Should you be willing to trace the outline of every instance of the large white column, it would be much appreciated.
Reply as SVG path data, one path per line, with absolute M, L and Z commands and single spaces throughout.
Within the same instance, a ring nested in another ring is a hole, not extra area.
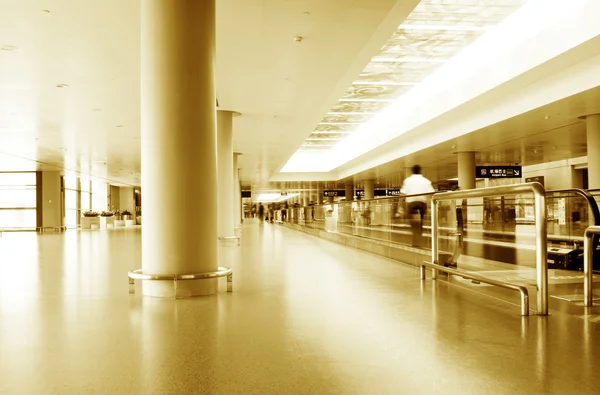
M 191 274 L 215 271 L 218 265 L 217 208 L 216 98 L 215 89 L 215 0 L 194 1 L 184 0 L 145 0 L 141 3 L 141 129 L 142 189 L 144 193 L 144 216 L 142 238 L 142 267 L 144 272 L 154 274 Z M 217 279 L 178 281 L 178 296 L 190 296 L 214 294 L 217 289 Z M 175 294 L 173 281 L 144 281 L 143 295 L 173 298 Z
M 234 166 L 232 132 L 233 112 L 217 110 L 217 125 L 218 173 L 218 233 L 219 237 L 230 237 L 235 235 L 234 228 L 235 217 L 234 202 Z
M 234 199 L 233 203 L 234 217 L 234 225 L 239 226 L 243 218 L 242 213 L 242 205 L 241 188 L 239 174 L 239 164 L 238 158 L 241 153 L 233 153 L 233 177 Z
M 476 189 L 475 152 L 470 151 L 468 152 L 458 152 L 458 185 L 461 190 L 470 189 Z
M 587 128 L 587 149 L 588 171 L 588 189 L 600 189 L 600 114 L 586 115 L 585 117 Z
M 364 199 L 373 199 L 374 197 L 374 181 L 372 180 L 365 180 L 364 183 Z

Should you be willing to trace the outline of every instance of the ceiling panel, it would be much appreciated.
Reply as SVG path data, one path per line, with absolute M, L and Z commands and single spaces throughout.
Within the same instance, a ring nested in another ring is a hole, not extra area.
M 328 149 L 336 145 L 396 99 L 403 95 L 483 34 L 490 28 L 500 22 L 527 1 L 525 0 L 422 0 L 411 13 L 398 27 L 391 37 L 384 42 L 378 54 L 373 57 L 346 92 L 324 117 L 322 122 L 331 122 L 330 113 L 343 112 L 365 115 L 351 120 L 354 124 L 346 124 L 335 130 L 343 132 L 329 135 L 319 145 L 314 138 L 316 133 L 320 136 L 322 124 L 317 125 L 299 151 Z M 351 119 L 343 119 L 339 122 L 347 122 Z

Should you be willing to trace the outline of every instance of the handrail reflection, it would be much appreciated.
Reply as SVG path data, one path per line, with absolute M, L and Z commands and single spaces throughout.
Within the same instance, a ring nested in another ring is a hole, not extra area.
M 519 292 L 521 297 L 521 316 L 529 316 L 529 297 L 527 287 L 520 285 L 512 284 L 492 279 L 472 273 L 467 273 L 463 271 L 442 266 L 425 261 L 424 260 L 420 266 L 421 279 L 425 281 L 426 277 L 425 267 L 429 267 L 434 271 L 440 271 L 459 276 L 464 278 L 481 282 Z

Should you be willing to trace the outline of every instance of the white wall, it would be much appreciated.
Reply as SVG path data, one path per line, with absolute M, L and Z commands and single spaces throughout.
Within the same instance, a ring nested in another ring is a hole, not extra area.
M 567 160 L 551 162 L 537 165 L 523 167 L 523 178 L 543 176 L 544 178 L 545 189 L 550 190 L 571 188 L 580 186 L 575 173 L 574 167 L 583 164 L 587 162 L 587 157 L 575 158 Z

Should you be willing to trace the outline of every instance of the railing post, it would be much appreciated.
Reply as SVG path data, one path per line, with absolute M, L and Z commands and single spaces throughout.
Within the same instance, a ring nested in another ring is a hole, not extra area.
M 593 239 L 594 231 L 596 227 L 588 227 L 584 233 L 584 306 L 589 307 L 593 306 L 593 292 L 592 288 L 593 284 Z
M 438 203 L 434 196 L 432 196 L 431 201 L 431 228 L 432 250 L 432 262 L 435 264 L 439 264 L 439 257 L 438 222 Z M 437 280 L 437 270 L 432 268 L 432 280 Z
M 547 251 L 547 229 L 546 206 L 545 192 L 541 186 L 533 186 L 533 190 L 535 198 L 535 218 L 536 240 L 536 256 L 537 290 L 537 306 L 539 315 L 548 315 L 548 274 Z

